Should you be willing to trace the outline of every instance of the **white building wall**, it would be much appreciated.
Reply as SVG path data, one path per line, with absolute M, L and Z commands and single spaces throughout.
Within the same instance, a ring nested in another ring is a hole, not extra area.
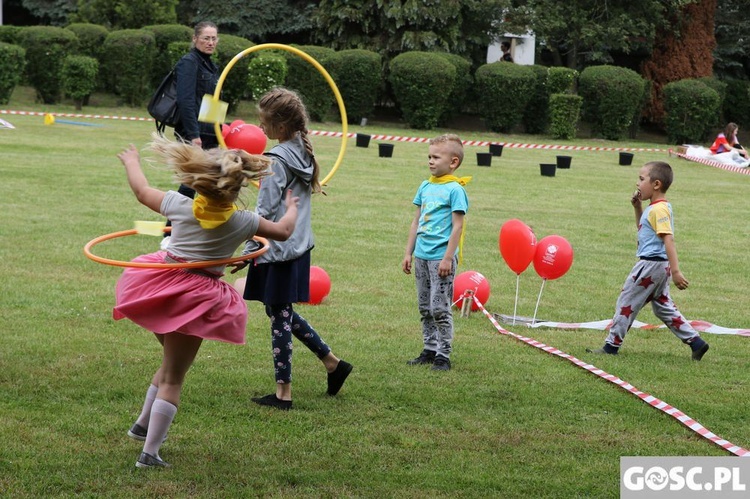
M 515 63 L 523 65 L 533 65 L 535 62 L 535 36 L 530 34 L 520 36 L 506 33 L 504 36 L 488 47 L 487 54 L 487 63 L 497 62 L 503 53 L 500 47 L 501 42 L 506 40 L 511 42 L 511 48 L 510 52 Z

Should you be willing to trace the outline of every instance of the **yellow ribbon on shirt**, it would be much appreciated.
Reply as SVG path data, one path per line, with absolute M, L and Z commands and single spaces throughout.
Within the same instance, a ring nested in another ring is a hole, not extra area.
M 431 175 L 428 181 L 434 184 L 443 184 L 451 182 L 458 182 L 461 186 L 465 186 L 472 180 L 472 176 L 459 177 L 452 175 L 443 175 L 438 177 Z M 466 218 L 464 218 L 462 229 L 459 241 L 459 245 L 458 264 L 462 263 L 463 255 L 463 247 L 466 224 Z
M 199 222 L 202 228 L 207 229 L 212 229 L 218 227 L 226 222 L 238 208 L 235 203 L 218 203 L 197 193 L 193 202 L 193 213 L 195 217 Z

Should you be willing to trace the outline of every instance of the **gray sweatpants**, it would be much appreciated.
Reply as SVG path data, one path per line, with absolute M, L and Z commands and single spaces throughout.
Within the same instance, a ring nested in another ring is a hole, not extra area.
M 650 301 L 655 314 L 681 341 L 686 342 L 692 338 L 699 335 L 676 307 L 669 294 L 669 283 L 671 276 L 671 270 L 667 261 L 656 261 L 640 260 L 633 268 L 625 283 L 617 302 L 614 318 L 605 342 L 615 347 L 620 346 L 640 310 Z
M 438 272 L 440 261 L 425 260 L 418 258 L 414 258 L 414 265 L 419 312 L 421 317 L 424 345 L 424 349 L 445 357 L 449 358 L 452 350 L 453 332 L 453 320 L 451 306 L 453 294 L 453 285 L 457 263 L 457 257 L 454 257 L 452 264 L 452 273 L 446 277 L 439 277 Z

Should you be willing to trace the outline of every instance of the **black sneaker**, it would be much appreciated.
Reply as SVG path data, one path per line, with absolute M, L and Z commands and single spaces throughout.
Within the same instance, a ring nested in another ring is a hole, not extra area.
M 147 436 L 147 429 L 136 423 L 134 423 L 132 427 L 128 430 L 127 435 L 131 438 L 138 441 L 145 441 Z M 166 441 L 167 437 L 166 434 L 162 442 Z
M 139 457 L 136 463 L 136 468 L 167 468 L 172 466 L 163 460 L 159 457 L 143 452 L 142 452 Z
M 436 354 L 434 351 L 423 350 L 418 357 L 407 362 L 408 365 L 413 365 L 432 364 L 434 363 Z
M 339 392 L 345 381 L 353 369 L 352 365 L 342 360 L 340 360 L 336 368 L 332 373 L 328 373 L 328 382 L 327 395 L 335 396 Z
M 609 344 L 605 343 L 603 347 L 599 349 L 586 349 L 586 353 L 598 354 L 602 354 L 617 355 L 619 352 L 619 347 L 615 347 Z
M 261 397 L 255 397 L 250 399 L 257 404 L 264 406 L 274 407 L 280 410 L 288 410 L 292 409 L 292 400 L 282 400 L 277 398 L 275 394 L 271 394 Z
M 692 359 L 696 361 L 700 361 L 705 354 L 709 349 L 709 344 L 699 337 L 696 337 L 690 345 L 692 352 Z
M 451 364 L 450 359 L 445 357 L 441 355 L 435 357 L 433 364 L 431 368 L 432 370 L 441 371 L 447 371 L 451 369 Z

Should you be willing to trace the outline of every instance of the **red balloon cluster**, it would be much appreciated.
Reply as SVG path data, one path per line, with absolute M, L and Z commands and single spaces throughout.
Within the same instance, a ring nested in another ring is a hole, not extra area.
M 309 301 L 305 303 L 315 305 L 320 304 L 328 295 L 331 289 L 331 281 L 329 276 L 325 270 L 317 266 L 311 266 L 310 269 Z
M 465 291 L 470 290 L 474 292 L 474 295 L 483 306 L 490 297 L 490 285 L 486 278 L 481 273 L 473 271 L 466 271 L 457 275 L 454 280 L 453 301 L 454 303 L 462 297 Z M 479 308 L 476 302 L 472 302 L 471 311 L 477 311 Z
M 501 228 L 499 239 L 499 249 L 506 263 L 512 271 L 519 275 L 533 262 L 534 268 L 538 275 L 544 279 L 553 280 L 563 276 L 571 267 L 573 260 L 573 250 L 569 242 L 564 238 L 558 235 L 547 236 L 537 242 L 534 234 L 530 227 L 518 219 L 514 219 L 506 221 Z
M 265 150 L 267 142 L 267 137 L 261 128 L 252 124 L 247 124 L 241 120 L 236 120 L 229 125 L 222 125 L 222 134 L 227 148 L 234 149 L 241 149 L 251 154 L 262 154 Z

